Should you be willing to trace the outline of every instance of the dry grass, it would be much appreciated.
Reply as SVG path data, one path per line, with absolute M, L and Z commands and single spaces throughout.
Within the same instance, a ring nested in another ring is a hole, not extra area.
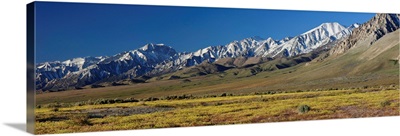
M 79 132 L 118 130 L 137 129 L 196 126 L 251 123 L 289 121 L 347 118 L 369 117 L 386 116 L 399 116 L 399 94 L 398 90 L 362 91 L 356 90 L 333 90 L 331 91 L 305 92 L 262 95 L 233 96 L 210 98 L 203 98 L 180 100 L 164 100 L 145 102 L 147 107 L 174 107 L 174 109 L 170 110 L 147 113 L 127 115 L 113 115 L 98 117 L 85 116 L 85 113 L 77 113 L 89 109 L 105 109 L 119 107 L 128 108 L 143 107 L 143 103 L 124 103 L 100 105 L 90 105 L 59 108 L 59 111 L 54 112 L 47 108 L 41 108 L 36 110 L 37 119 L 41 121 L 36 122 L 37 134 L 54 133 Z M 298 109 L 299 105 L 307 105 L 311 107 L 310 111 L 299 114 Z M 390 105 L 381 106 L 381 101 L 390 101 Z

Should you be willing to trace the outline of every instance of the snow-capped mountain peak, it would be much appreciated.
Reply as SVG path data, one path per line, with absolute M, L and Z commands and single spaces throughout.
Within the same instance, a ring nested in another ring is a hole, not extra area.
M 302 34 L 302 35 L 306 35 L 312 33 L 317 33 L 323 31 L 327 32 L 327 34 L 332 35 L 337 33 L 345 29 L 345 27 L 336 22 L 331 22 L 329 23 L 323 23 L 317 27 L 310 30 Z
M 151 51 L 156 49 L 160 47 L 164 47 L 165 45 L 161 43 L 160 44 L 156 44 L 150 43 L 151 44 L 146 44 L 146 45 L 140 48 L 139 49 L 139 50 L 146 51 L 150 50 Z
M 263 55 L 264 56 L 270 56 L 274 57 L 279 56 L 287 56 L 285 57 L 291 56 L 300 55 L 299 54 L 311 52 L 313 50 L 317 48 L 347 36 L 350 35 L 353 28 L 347 28 L 343 26 L 336 22 L 331 22 L 329 23 L 323 23 L 320 25 L 312 29 L 281 44 L 277 49 L 272 52 L 268 52 Z
M 361 25 L 359 23 L 355 23 L 353 24 L 346 28 L 351 29 L 357 28 Z
M 259 36 L 255 36 L 247 38 L 246 37 L 247 40 L 252 41 L 260 41 L 265 40 L 265 39 Z

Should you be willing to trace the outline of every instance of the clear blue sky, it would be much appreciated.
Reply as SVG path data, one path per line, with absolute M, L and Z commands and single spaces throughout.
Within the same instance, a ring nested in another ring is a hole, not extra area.
M 355 23 L 364 23 L 374 16 L 374 14 L 360 13 L 328 12 L 295 11 L 275 10 L 211 8 L 176 7 L 164 6 L 119 5 L 97 4 L 57 3 L 37 2 L 36 9 L 36 48 L 37 52 L 36 57 L 36 62 L 52 61 L 57 60 L 66 60 L 72 58 L 90 56 L 110 56 L 125 51 L 136 49 L 148 43 L 163 43 L 172 47 L 179 52 L 191 52 L 208 46 L 223 45 L 235 40 L 239 40 L 254 36 L 259 36 L 263 38 L 271 37 L 276 40 L 289 36 L 296 36 L 325 22 L 338 22 L 343 25 L 347 26 Z

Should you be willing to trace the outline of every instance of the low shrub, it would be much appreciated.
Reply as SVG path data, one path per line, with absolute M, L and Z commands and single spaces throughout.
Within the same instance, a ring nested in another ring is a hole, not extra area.
M 55 102 L 57 103 L 51 103 L 44 106 L 44 107 L 49 108 L 57 108 L 62 107 L 61 103 Z
M 115 103 L 123 103 L 124 101 L 122 99 L 116 98 L 114 100 Z
M 107 102 L 107 104 L 114 104 L 116 102 L 112 99 L 108 99 Z
M 177 96 L 176 95 L 163 97 L 162 99 L 165 100 L 176 100 L 191 99 L 196 98 L 196 97 L 192 95 L 188 95 L 184 94 L 183 95 Z
M 380 105 L 383 107 L 390 106 L 391 104 L 392 103 L 388 100 L 387 100 L 380 102 Z
M 307 105 L 301 105 L 299 106 L 298 107 L 298 112 L 302 114 L 305 113 L 309 112 L 311 109 L 311 107 Z
M 75 103 L 75 106 L 81 106 L 85 105 L 84 102 L 79 102 Z
M 52 107 L 51 111 L 56 112 L 60 111 L 59 110 L 59 108 L 55 108 L 57 107 L 53 108 Z
M 144 100 L 145 101 L 156 101 L 160 99 L 155 97 L 154 97 L 150 97 Z
M 87 125 L 92 125 L 92 124 L 89 119 L 89 116 L 85 114 L 79 114 L 74 116 L 73 115 L 72 120 L 71 118 L 73 124 L 76 125 L 84 126 Z
M 180 79 L 182 77 L 173 75 L 171 76 L 170 77 L 168 80 Z
M 214 98 L 218 96 L 214 95 L 210 95 L 207 97 L 214 97 Z
M 226 97 L 228 95 L 226 93 L 222 93 L 221 96 L 222 97 Z
M 135 102 L 139 102 L 140 101 L 133 98 L 127 98 L 123 100 L 123 103 Z

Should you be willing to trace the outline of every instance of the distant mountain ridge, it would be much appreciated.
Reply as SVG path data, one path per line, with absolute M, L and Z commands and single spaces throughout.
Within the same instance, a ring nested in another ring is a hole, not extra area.
M 275 40 L 271 38 L 264 39 L 259 37 L 251 37 L 238 41 L 234 41 L 224 46 L 210 46 L 194 52 L 186 52 L 180 53 L 175 51 L 172 47 L 161 44 L 147 44 L 139 49 L 123 52 L 110 57 L 94 57 L 76 58 L 68 60 L 62 62 L 58 61 L 40 63 L 36 65 L 36 79 L 37 89 L 50 90 L 58 90 L 66 89 L 104 82 L 111 82 L 126 79 L 131 79 L 146 75 L 157 75 L 175 71 L 187 67 L 198 65 L 205 61 L 212 63 L 223 58 L 252 57 L 266 57 L 270 58 L 283 57 L 289 57 L 310 52 L 329 43 L 336 42 L 341 39 L 350 35 L 353 29 L 358 27 L 360 24 L 354 24 L 348 27 L 344 27 L 338 23 L 335 22 L 331 23 L 325 23 L 302 34 L 294 37 L 289 37 L 279 40 Z
M 359 26 L 359 24 L 354 24 L 346 28 L 335 21 L 334 23 L 324 23 L 317 27 L 313 29 L 298 36 L 292 37 L 287 37 L 281 40 L 275 40 L 270 37 L 266 39 L 258 37 L 252 37 L 244 39 L 240 41 L 234 41 L 224 46 L 210 46 L 191 53 L 180 54 L 178 58 L 163 64 L 155 67 L 155 71 L 161 71 L 166 69 L 170 69 L 177 70 L 186 67 L 197 65 L 201 63 L 206 60 L 209 62 L 214 62 L 219 59 L 224 58 L 249 57 L 269 57 L 273 58 L 278 57 L 289 57 L 311 52 L 313 50 L 332 42 L 334 42 L 347 36 L 351 34 L 352 30 L 353 29 Z

